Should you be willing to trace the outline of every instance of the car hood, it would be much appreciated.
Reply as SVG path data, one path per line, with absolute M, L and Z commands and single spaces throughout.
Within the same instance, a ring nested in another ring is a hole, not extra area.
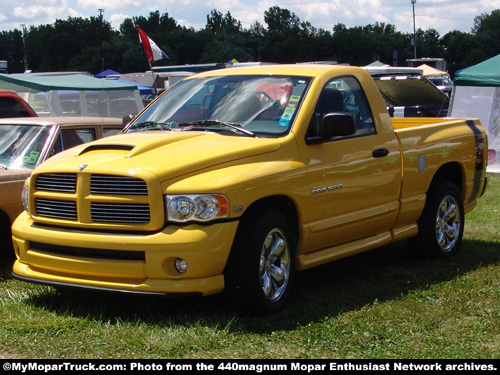
M 33 171 L 33 169 L 12 169 L 8 168 L 10 169 L 0 169 L 0 183 L 2 184 L 6 184 L 10 182 L 15 182 L 21 180 L 25 180 Z
M 176 131 L 151 131 L 145 132 L 128 133 L 105 138 L 70 149 L 50 158 L 37 168 L 38 172 L 71 171 L 76 172 L 85 168 L 85 172 L 96 173 L 108 173 L 112 172 L 133 174 L 139 171 L 148 171 L 156 174 L 162 181 L 171 178 L 187 173 L 244 158 L 274 151 L 280 148 L 281 140 L 273 138 L 258 138 L 222 135 L 210 132 Z

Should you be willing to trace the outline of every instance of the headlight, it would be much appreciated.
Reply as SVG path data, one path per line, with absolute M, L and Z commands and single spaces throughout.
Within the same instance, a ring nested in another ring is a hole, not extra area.
M 24 208 L 27 212 L 31 212 L 29 210 L 29 186 L 25 184 L 23 187 L 21 194 L 21 200 Z
M 178 222 L 198 221 L 205 222 L 215 219 L 225 218 L 228 216 L 229 204 L 228 198 L 223 195 L 213 194 L 206 194 L 196 195 L 193 194 L 189 195 L 165 195 L 167 217 L 169 221 Z

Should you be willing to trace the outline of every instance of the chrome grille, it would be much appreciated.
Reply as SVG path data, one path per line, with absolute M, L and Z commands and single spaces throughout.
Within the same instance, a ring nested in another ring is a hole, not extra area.
M 91 194 L 124 195 L 147 195 L 148 193 L 146 182 L 134 177 L 124 176 L 102 175 L 91 175 Z
M 148 204 L 132 204 L 110 203 L 103 203 L 91 202 L 91 216 L 93 222 L 109 222 L 132 223 L 147 223 L 150 219 L 150 212 Z
M 74 193 L 76 190 L 76 174 L 56 173 L 53 174 L 42 174 L 37 176 L 36 181 L 35 187 L 37 190 L 48 191 L 52 191 Z
M 76 202 L 72 201 L 67 201 L 35 198 L 35 208 L 38 215 L 41 216 L 60 219 L 73 220 L 77 220 L 76 206 Z
M 78 185 L 82 190 L 77 192 L 77 178 L 81 177 L 74 173 L 49 173 L 36 176 L 35 214 L 41 217 L 75 221 L 80 220 L 87 223 L 147 224 L 151 221 L 150 207 L 147 200 L 148 188 L 145 181 L 136 177 L 108 175 L 102 174 L 82 175 Z M 123 195 L 129 196 L 133 195 L 138 196 L 132 202 L 129 198 L 124 202 Z M 64 193 L 78 194 L 70 197 Z M 84 195 L 89 193 L 93 195 Z

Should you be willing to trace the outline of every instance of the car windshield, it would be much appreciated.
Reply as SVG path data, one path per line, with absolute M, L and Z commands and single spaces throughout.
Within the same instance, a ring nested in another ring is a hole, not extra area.
M 270 75 L 229 75 L 224 76 L 192 78 L 180 82 L 167 91 L 128 126 L 125 132 L 159 130 L 182 131 L 197 130 L 218 132 L 229 135 L 260 137 L 278 137 L 287 134 L 290 130 L 298 108 L 312 78 L 306 77 L 276 76 Z
M 48 127 L 22 125 L 0 125 L 0 169 L 35 168 L 38 162 L 50 130 Z

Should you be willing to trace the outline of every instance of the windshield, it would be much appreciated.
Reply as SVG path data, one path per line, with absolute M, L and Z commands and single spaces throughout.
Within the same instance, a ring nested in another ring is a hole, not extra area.
M 44 146 L 50 130 L 48 127 L 23 125 L 0 125 L 0 168 L 35 168 Z
M 195 78 L 182 81 L 163 94 L 160 98 L 128 127 L 125 132 L 156 130 L 171 130 L 175 131 L 196 130 L 204 130 L 215 131 L 230 135 L 269 137 L 278 137 L 288 133 L 291 127 L 298 108 L 310 82 L 311 78 L 267 75 L 231 75 L 225 76 Z

